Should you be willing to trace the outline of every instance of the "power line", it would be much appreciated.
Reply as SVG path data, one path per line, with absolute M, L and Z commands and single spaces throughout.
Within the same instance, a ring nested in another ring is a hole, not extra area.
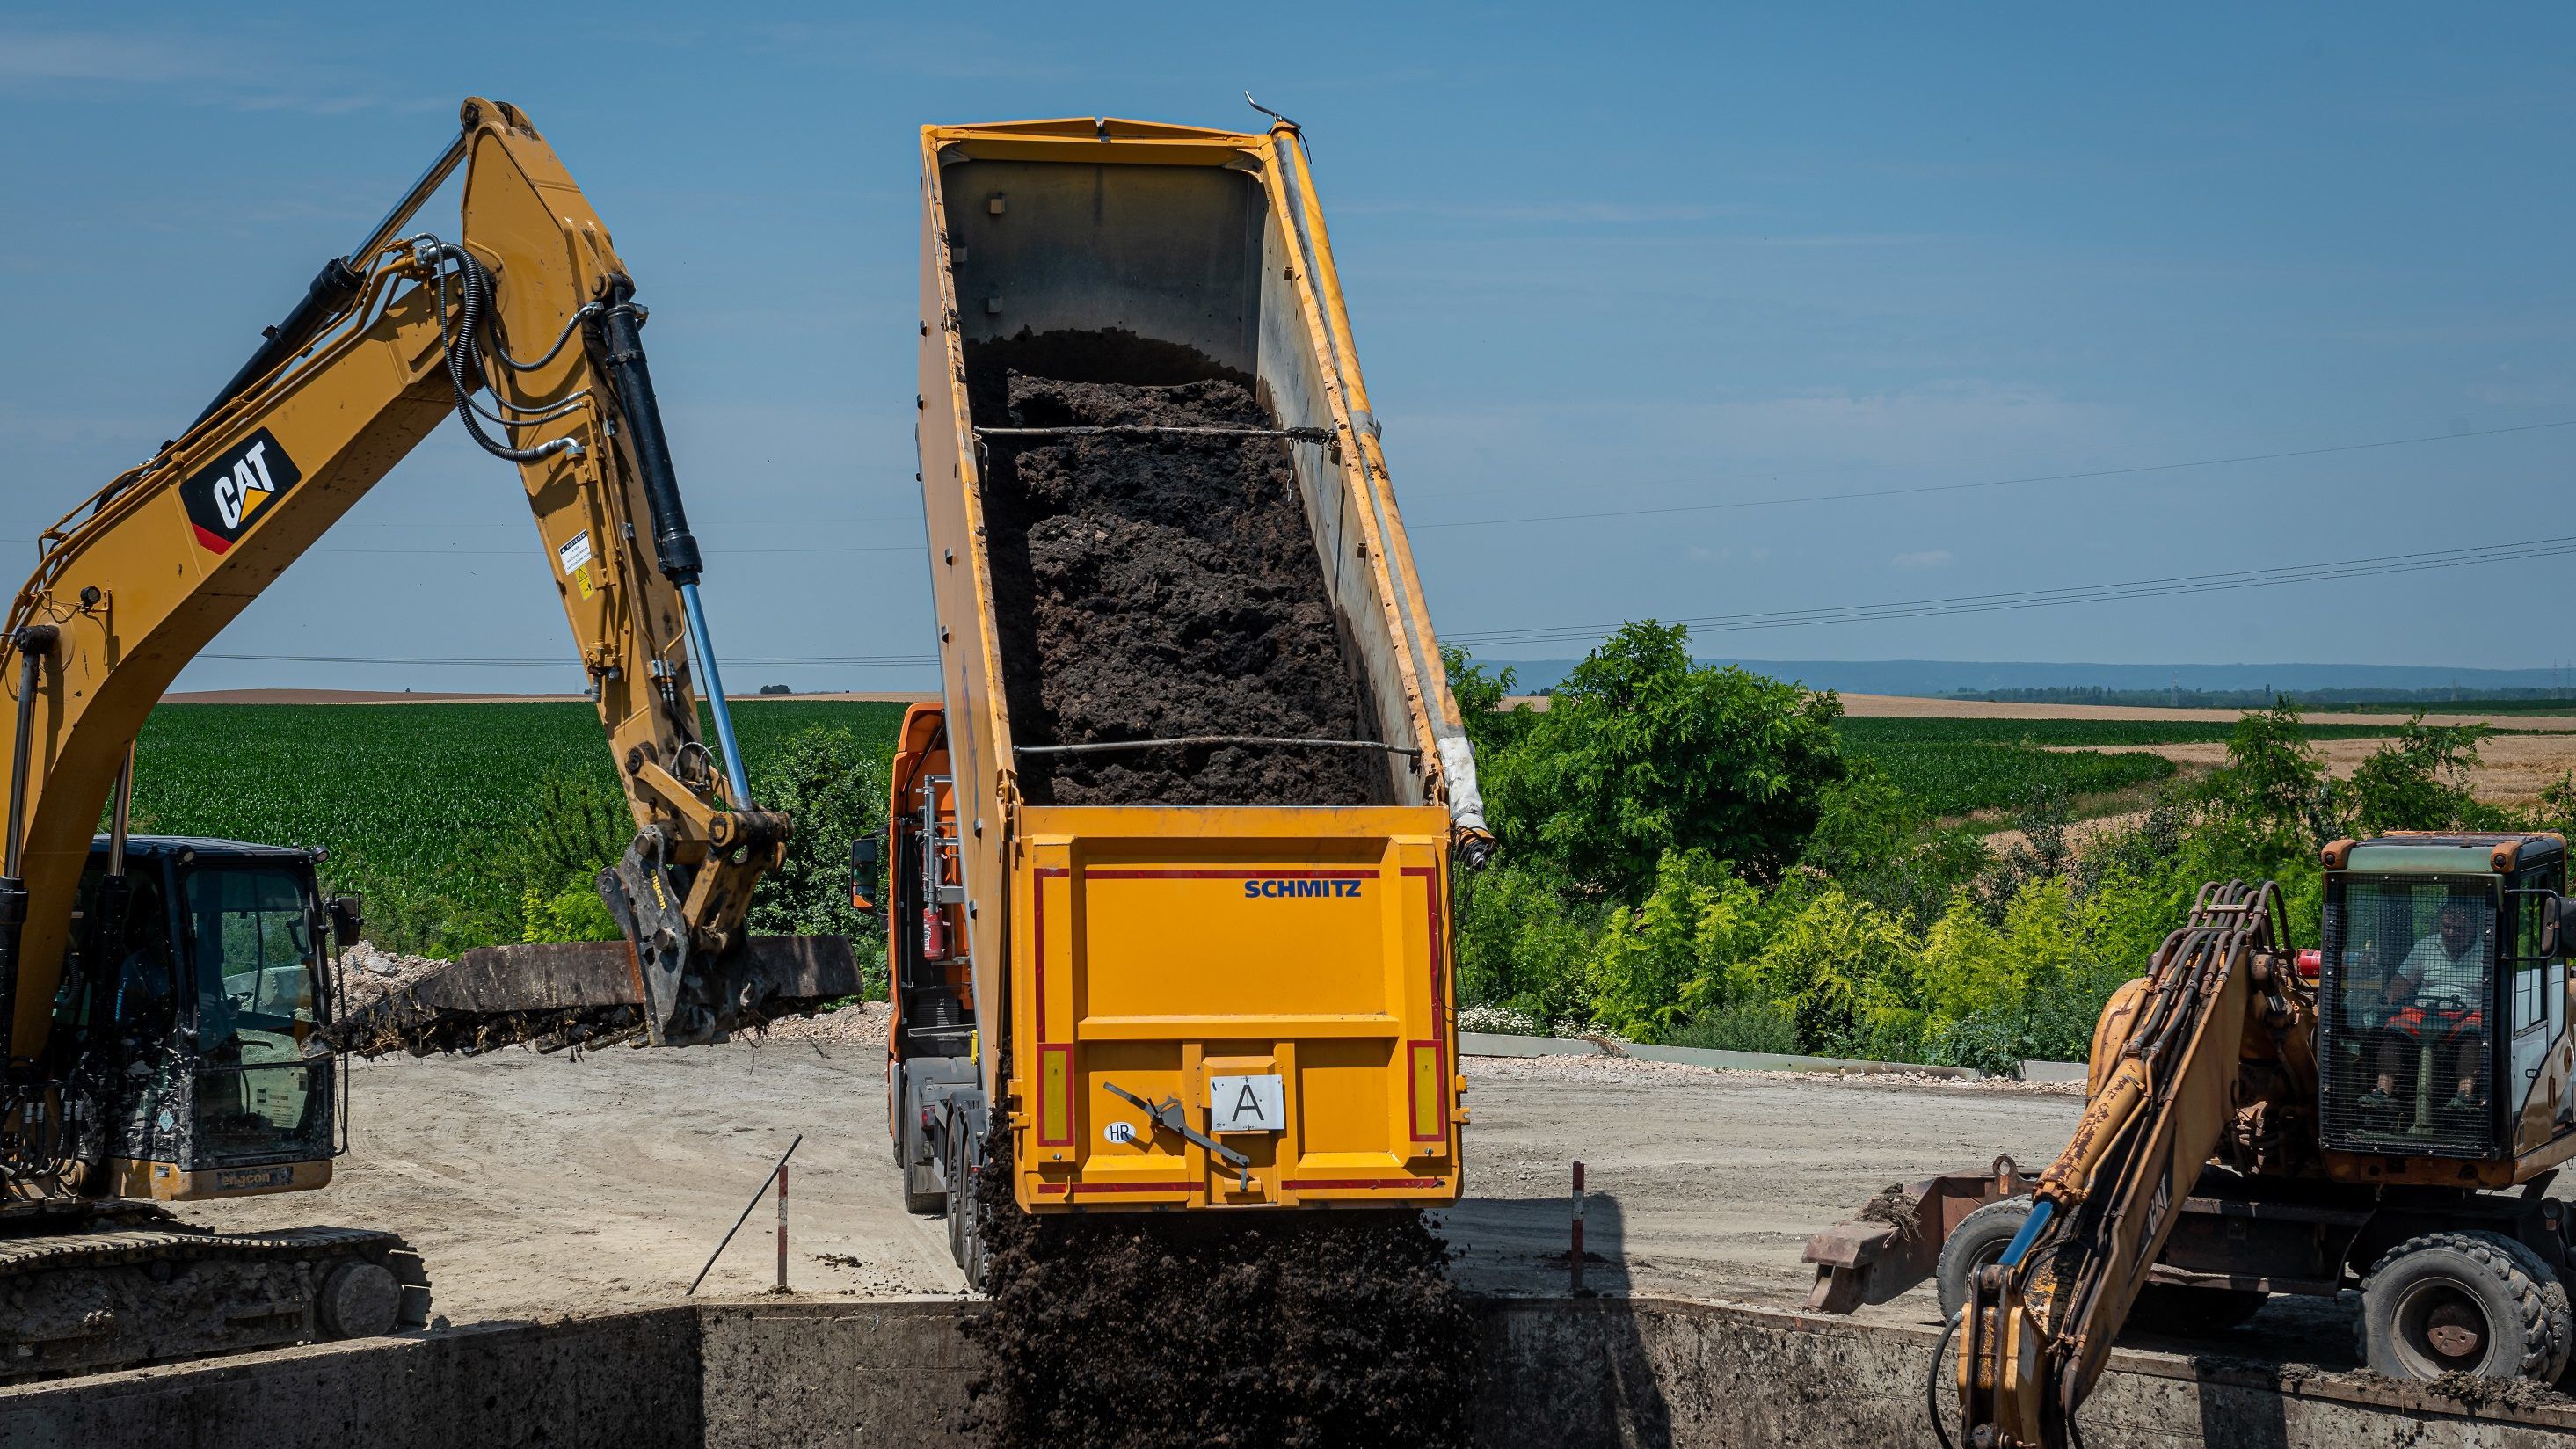
M 1786 495 L 1769 498 L 1644 508 L 1426 522 L 1413 525 L 1416 529 L 1456 528 L 1668 515 L 1978 490 L 2041 483 L 2091 480 L 2233 464 L 2285 460 L 2562 428 L 2576 427 L 2576 418 L 2543 423 L 2227 457 L 1959 483 L 1914 486 L 1835 493 Z
M 2196 593 L 2219 592 L 2464 567 L 2576 554 L 2576 535 L 2461 548 L 2234 571 L 2164 577 L 2100 584 L 1805 609 L 1687 617 L 1668 620 L 1703 632 L 1730 632 L 1994 612 Z M 1617 625 L 1571 625 L 1473 631 L 1452 636 L 1452 642 L 1491 647 L 1584 641 L 1604 636 Z

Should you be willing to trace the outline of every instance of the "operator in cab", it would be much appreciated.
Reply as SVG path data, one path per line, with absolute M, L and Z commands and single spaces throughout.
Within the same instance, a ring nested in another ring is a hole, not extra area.
M 2487 1048 L 2483 998 L 2489 976 L 2488 913 L 2476 897 L 2455 894 L 2442 901 L 2436 929 L 2420 939 L 2383 987 L 2382 1003 L 2392 1009 L 2379 1045 L 2375 1090 L 2363 1099 L 2366 1107 L 2389 1104 L 2405 1067 L 2431 1045 L 2435 1068 L 2447 1056 L 2453 1067 L 2457 1091 L 2445 1105 L 2453 1110 L 2483 1107 Z

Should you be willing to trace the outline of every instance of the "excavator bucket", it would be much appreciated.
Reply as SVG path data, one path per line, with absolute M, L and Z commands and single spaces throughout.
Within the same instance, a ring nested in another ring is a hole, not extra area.
M 1902 1186 L 1891 1185 L 1862 1208 L 1858 1216 L 1812 1236 L 1803 1258 L 1817 1269 L 1807 1304 L 1810 1311 L 1843 1314 L 1892 1299 L 1934 1275 L 1942 1243 L 1970 1213 L 1985 1205 L 2029 1191 L 2030 1184 L 2010 1155 L 1999 1155 L 1987 1174 L 1948 1174 Z
M 377 1056 L 400 1050 L 421 1057 L 436 1051 L 470 1055 L 521 1043 L 543 1052 L 608 1045 L 642 1036 L 657 1046 L 709 1041 L 789 1015 L 806 1015 L 859 993 L 859 970 L 847 938 L 836 936 L 750 937 L 724 957 L 694 959 L 690 994 L 702 1007 L 685 1037 L 652 1018 L 635 949 L 628 941 L 509 945 L 468 950 L 450 965 L 339 1020 L 322 1034 L 330 1044 L 359 1056 Z

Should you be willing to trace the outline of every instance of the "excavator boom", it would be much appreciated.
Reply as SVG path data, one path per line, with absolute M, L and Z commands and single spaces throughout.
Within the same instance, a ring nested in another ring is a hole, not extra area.
M 855 987 L 854 970 L 765 970 L 741 928 L 754 883 L 782 857 L 791 824 L 752 805 L 696 594 L 701 562 L 683 510 L 639 334 L 646 315 L 606 228 L 539 133 L 514 106 L 468 99 L 458 136 L 355 250 L 326 264 L 305 296 L 183 436 L 91 497 L 43 536 L 38 569 L 12 603 L 0 663 L 16 709 L 0 892 L 0 1011 L 13 1061 L 42 1061 L 72 930 L 73 900 L 106 801 L 142 722 L 181 669 L 429 432 L 453 412 L 484 449 L 517 466 L 638 829 L 634 844 L 601 884 L 628 940 L 600 947 L 626 978 L 625 1015 L 592 1016 L 582 1030 L 641 1031 L 657 1044 L 695 1041 Z M 547 997 L 560 956 L 534 958 L 523 991 L 497 980 L 478 1006 L 518 1036 L 555 1029 L 544 1011 L 511 1011 Z M 462 223 L 454 240 L 411 229 L 421 205 L 462 166 Z M 719 747 L 700 740 L 700 699 L 712 707 Z
M 2205 885 L 2187 925 L 2163 942 L 2146 977 L 2115 994 L 2096 1029 L 2088 1107 L 2064 1151 L 2037 1182 L 2031 1216 L 1998 1263 L 1978 1270 L 1960 1318 L 1958 1372 L 1965 1443 L 1992 1449 L 2066 1444 L 2073 1414 L 2098 1379 L 2118 1334 L 2203 1171 L 2233 1121 L 2240 1060 L 2295 1024 L 2305 1006 L 2294 988 L 2281 903 L 2274 885 Z

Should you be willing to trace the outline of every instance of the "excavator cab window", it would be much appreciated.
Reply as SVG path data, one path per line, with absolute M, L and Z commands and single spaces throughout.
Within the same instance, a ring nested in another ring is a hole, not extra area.
M 2332 1150 L 2484 1158 L 2496 1151 L 2493 1060 L 2498 1043 L 2500 950 L 2511 949 L 2498 927 L 2515 924 L 2500 907 L 2496 876 L 2344 875 L 2329 878 L 2324 914 L 2321 1013 L 2321 1103 L 2325 1144 Z
M 2507 897 L 2512 943 L 2507 955 L 2510 1048 L 2500 1077 L 2511 1116 L 2519 1118 L 2522 1101 L 2538 1081 L 2549 1049 L 2566 1027 L 2566 942 L 2559 939 L 2558 926 L 2565 883 L 2563 859 L 2516 873 Z
M 183 898 L 189 933 L 196 1072 L 193 1118 L 195 1151 L 219 1163 L 329 1155 L 330 1057 L 305 1058 L 306 1045 L 321 1024 L 323 963 L 313 893 L 308 872 L 288 862 L 201 861 L 183 875 Z

